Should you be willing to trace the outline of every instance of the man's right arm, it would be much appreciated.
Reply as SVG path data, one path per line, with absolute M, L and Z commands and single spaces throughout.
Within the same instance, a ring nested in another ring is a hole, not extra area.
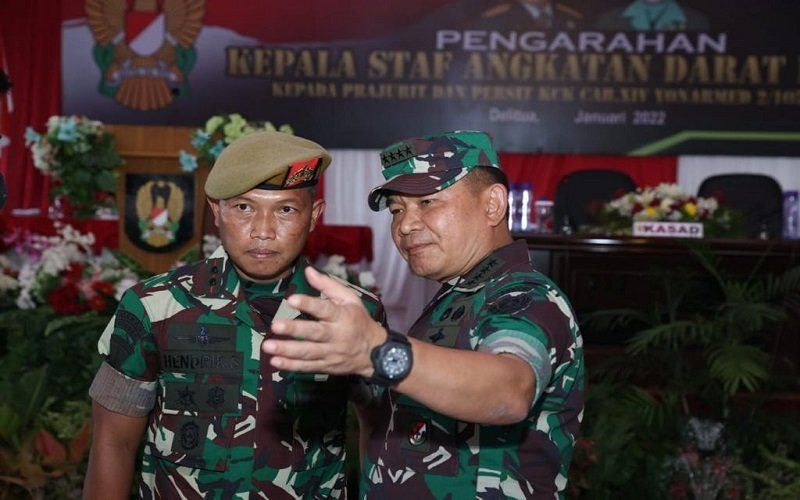
M 148 419 L 147 415 L 132 417 L 113 412 L 105 408 L 97 402 L 93 402 L 93 439 L 90 454 L 87 474 L 84 485 L 83 498 L 87 500 L 102 499 L 102 500 L 129 499 L 137 454 Z

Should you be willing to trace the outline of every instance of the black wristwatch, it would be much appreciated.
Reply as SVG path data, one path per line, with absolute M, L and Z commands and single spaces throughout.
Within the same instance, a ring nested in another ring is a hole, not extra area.
M 382 344 L 374 348 L 371 352 L 371 359 L 374 370 L 374 373 L 370 380 L 374 383 L 387 386 L 396 384 L 405 379 L 410 372 L 413 362 L 413 357 L 410 343 L 406 336 L 392 331 L 388 331 L 388 339 Z

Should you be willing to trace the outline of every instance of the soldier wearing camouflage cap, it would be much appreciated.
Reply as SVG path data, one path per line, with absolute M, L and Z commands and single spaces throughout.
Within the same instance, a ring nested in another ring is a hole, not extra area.
M 375 210 L 390 209 L 393 241 L 414 273 L 443 284 L 406 335 L 390 332 L 372 320 L 352 293 L 320 274 L 308 272 L 310 284 L 332 299 L 324 307 L 318 299 L 306 296 L 290 297 L 290 302 L 301 311 L 315 311 L 316 325 L 300 320 L 280 320 L 273 325 L 275 331 L 314 343 L 314 349 L 293 340 L 269 340 L 263 346 L 275 366 L 291 370 L 358 374 L 388 388 L 378 409 L 370 413 L 372 431 L 366 457 L 362 458 L 362 495 L 367 498 L 563 498 L 570 461 L 583 409 L 583 364 L 582 339 L 568 300 L 553 282 L 533 268 L 525 241 L 513 242 L 507 226 L 507 185 L 489 136 L 482 132 L 460 131 L 400 141 L 380 153 L 385 183 L 369 193 L 369 205 Z
M 307 282 L 303 271 L 311 265 L 299 254 L 324 209 L 324 201 L 315 199 L 315 185 L 331 160 L 326 150 L 312 141 L 279 132 L 259 132 L 234 141 L 220 155 L 210 173 L 205 188 L 222 244 L 209 258 L 140 282 L 125 292 L 98 345 L 104 361 L 92 383 L 94 438 L 84 493 L 86 498 L 129 498 L 136 453 L 142 437 L 146 433 L 138 495 L 146 498 L 345 498 L 344 433 L 347 399 L 363 388 L 354 377 L 295 372 L 273 368 L 259 346 L 264 339 L 274 336 L 270 324 L 277 318 L 293 318 L 302 314 L 284 299 L 294 293 L 319 295 Z M 385 324 L 382 306 L 375 295 L 347 284 L 374 321 Z

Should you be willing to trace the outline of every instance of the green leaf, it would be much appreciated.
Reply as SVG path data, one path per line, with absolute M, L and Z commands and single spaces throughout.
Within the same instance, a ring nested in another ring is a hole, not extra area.
M 696 339 L 698 330 L 696 322 L 685 320 L 681 320 L 655 326 L 639 332 L 629 341 L 628 352 L 635 355 L 640 354 L 654 347 L 661 347 L 675 350 L 684 345 L 690 344 Z
M 153 276 L 152 272 L 148 271 L 129 255 L 115 249 L 109 250 L 114 257 L 119 263 L 121 268 L 128 269 L 141 278 L 147 278 Z
M 19 414 L 6 404 L 0 405 L 0 438 L 8 442 L 14 441 L 22 422 Z
M 113 172 L 107 171 L 101 171 L 95 178 L 96 186 L 101 190 L 108 192 L 114 192 L 116 185 L 116 174 Z
M 769 359 L 768 355 L 755 346 L 738 344 L 724 346 L 714 350 L 709 355 L 709 370 L 712 376 L 721 383 L 728 394 L 732 395 L 738 391 L 742 387 L 754 393 L 760 386 L 762 382 L 768 378 L 769 374 L 766 366 Z
M 76 333 L 85 335 L 91 334 L 92 330 L 97 330 L 99 326 L 101 332 L 110 319 L 110 315 L 99 315 L 96 311 L 91 311 L 84 314 L 61 316 L 48 323 L 44 332 L 44 336 L 47 337 L 57 331 L 68 330 L 76 330 Z
M 645 324 L 652 324 L 652 318 L 645 313 L 641 311 L 633 309 L 610 309 L 590 313 L 584 316 L 581 324 L 585 327 L 595 329 L 602 331 L 611 331 L 638 322 Z
M 20 379 L 14 394 L 16 401 L 14 405 L 18 411 L 19 416 L 23 422 L 29 422 L 33 420 L 38 413 L 44 401 L 46 380 L 47 380 L 47 366 L 42 366 L 23 375 Z

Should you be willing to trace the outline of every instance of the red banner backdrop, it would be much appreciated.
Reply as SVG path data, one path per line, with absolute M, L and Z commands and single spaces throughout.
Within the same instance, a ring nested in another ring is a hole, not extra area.
M 30 0 L 25 2 L 0 2 L 0 52 L 14 85 L 12 92 L 14 108 L 12 113 L 6 113 L 2 132 L 11 138 L 12 144 L 6 149 L 0 162 L 0 170 L 6 177 L 10 192 L 6 209 L 40 207 L 45 214 L 48 201 L 49 181 L 34 168 L 29 151 L 24 146 L 24 130 L 29 124 L 41 129 L 49 116 L 61 113 L 61 21 L 84 16 L 84 0 L 69 0 L 63 3 L 44 0 Z M 676 157 L 642 157 L 530 154 L 503 154 L 502 163 L 512 182 L 531 181 L 537 197 L 553 197 L 557 183 L 565 175 L 576 170 L 601 168 L 626 171 L 640 186 L 676 181 Z M 275 21 L 274 29 L 266 30 L 278 40 L 319 40 L 344 38 L 351 33 L 354 20 L 341 16 L 331 16 L 324 21 L 304 23 L 300 22 L 309 11 L 306 5 L 272 3 L 269 19 Z M 382 3 L 363 0 L 353 0 L 359 2 L 370 15 L 369 35 L 399 29 L 420 15 L 421 11 L 432 6 L 423 2 L 411 2 L 400 18 L 389 16 L 391 10 Z M 206 23 L 219 25 L 236 24 L 238 30 L 248 34 L 250 29 L 264 33 L 263 19 L 258 15 L 237 16 L 235 23 L 226 17 L 237 11 L 227 2 L 209 0 L 206 4 Z M 323 12 L 321 7 L 311 12 Z M 367 33 L 362 26 L 360 34 Z M 321 5 L 326 2 L 312 2 Z
M 655 186 L 663 182 L 676 183 L 677 173 L 677 158 L 669 156 L 639 157 L 584 155 L 560 155 L 542 154 L 538 155 L 505 153 L 500 155 L 501 166 L 511 182 L 532 182 L 535 198 L 546 197 L 554 200 L 555 190 L 561 178 L 575 171 L 598 169 L 621 171 L 627 174 L 640 186 Z

